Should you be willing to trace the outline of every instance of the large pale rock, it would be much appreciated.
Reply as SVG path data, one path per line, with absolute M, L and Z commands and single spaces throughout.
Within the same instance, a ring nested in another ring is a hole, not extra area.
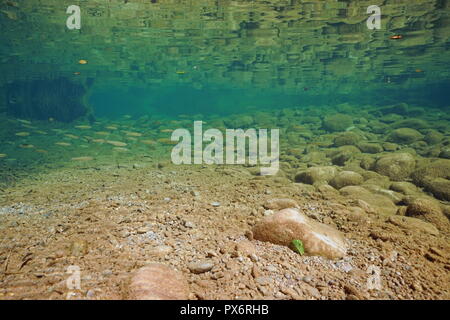
M 189 297 L 189 286 L 186 280 L 182 274 L 166 265 L 162 264 L 154 263 L 139 269 L 133 274 L 129 287 L 129 298 L 133 300 L 187 300 Z
M 253 230 L 255 240 L 267 241 L 276 244 L 288 246 L 291 244 L 292 240 L 297 239 L 303 242 L 306 254 L 311 255 L 317 255 L 324 256 L 331 259 L 335 259 L 342 258 L 346 253 L 346 247 L 344 238 L 339 231 L 329 226 L 310 219 L 297 209 L 289 208 L 280 211 L 273 215 L 266 217 L 256 225 Z

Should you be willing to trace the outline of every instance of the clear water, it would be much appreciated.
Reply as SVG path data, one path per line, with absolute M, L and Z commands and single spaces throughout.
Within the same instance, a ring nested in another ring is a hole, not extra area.
M 428 233 L 412 236 L 398 227 L 399 242 L 388 243 L 402 259 L 397 268 L 382 273 L 393 294 L 376 298 L 447 298 L 449 292 L 440 276 L 449 269 L 441 252 L 448 252 L 450 197 L 450 0 L 401 0 L 371 1 L 349 0 L 77 0 L 1 0 L 0 5 L 0 249 L 0 266 L 6 275 L 0 275 L 0 298 L 62 298 L 56 283 L 41 274 L 41 270 L 65 272 L 66 265 L 83 255 L 83 275 L 95 272 L 108 282 L 92 284 L 105 290 L 100 298 L 118 297 L 109 291 L 119 287 L 116 276 L 147 260 L 150 246 L 169 235 L 176 251 L 170 256 L 182 269 L 200 248 L 199 255 L 209 256 L 200 237 L 210 246 L 223 235 L 222 230 L 240 225 L 236 238 L 242 239 L 249 213 L 264 213 L 262 201 L 276 194 L 297 199 L 314 218 L 326 211 L 336 215 L 329 222 L 348 233 L 356 247 L 347 264 L 367 265 L 387 260 L 384 235 L 395 227 L 379 226 L 375 237 L 371 226 L 359 226 L 335 211 L 348 206 L 347 200 L 362 200 L 365 205 L 355 211 L 387 215 L 404 214 L 414 197 L 425 197 L 432 202 L 433 217 L 417 216 L 430 224 L 417 224 Z M 204 128 L 225 133 L 227 129 L 279 129 L 280 169 L 275 179 L 263 181 L 258 167 L 248 163 L 234 171 L 211 170 L 203 163 L 191 172 L 171 164 L 174 144 L 170 137 L 177 128 L 194 129 L 194 121 L 202 121 Z M 309 275 L 329 283 L 316 260 L 293 257 L 294 280 Z M 350 181 L 315 181 L 304 173 L 316 166 L 352 174 Z M 369 29 L 367 8 L 376 1 L 381 11 L 381 29 Z M 68 29 L 69 5 L 81 7 L 81 29 Z M 267 266 L 280 257 L 282 249 L 262 245 Z M 124 260 L 102 260 L 104 252 L 115 252 L 124 249 Z M 81 251 L 65 253 L 50 266 L 55 247 Z M 185 223 L 185 219 L 195 219 L 195 241 Z M 7 291 L 16 279 L 24 280 L 24 289 Z M 326 276 L 334 277 L 334 264 L 325 261 Z M 238 297 L 217 292 L 206 297 L 231 299 Z M 144 247 L 134 247 L 133 236 L 146 242 Z M 156 231 L 146 229 L 148 216 L 160 223 L 149 223 Z M 93 254 L 82 253 L 86 238 Z M 353 288 L 353 276 L 342 273 L 337 279 L 350 279 Z M 71 234 L 84 238 L 73 245 Z M 172 220 L 166 215 L 185 210 Z M 245 298 L 260 297 L 256 289 Z M 28 287 L 26 277 L 39 284 Z M 322 197 L 328 200 L 319 205 L 314 202 Z M 226 221 L 218 213 L 232 215 Z M 115 218 L 118 226 L 108 229 Z M 286 278 L 280 268 L 279 279 Z
M 84 136 L 89 143 L 113 121 L 157 141 L 164 129 L 188 125 L 194 120 L 221 120 L 241 114 L 252 116 L 261 112 L 276 112 L 283 109 L 300 110 L 296 121 L 301 125 L 302 117 L 315 116 L 323 117 L 338 112 L 352 114 L 362 108 L 371 109 L 405 102 L 412 108 L 422 108 L 419 118 L 430 110 L 448 111 L 449 74 L 450 56 L 447 52 L 449 33 L 448 1 L 389 1 L 381 7 L 381 29 L 370 30 L 367 25 L 369 3 L 357 1 L 180 1 L 131 1 L 81 1 L 81 28 L 70 30 L 65 24 L 70 15 L 64 11 L 71 4 L 52 1 L 3 1 L 0 8 L 0 25 L 2 32 L 0 50 L 1 73 L 0 80 L 2 123 L 2 167 L 27 169 L 32 163 L 51 164 L 67 152 L 65 160 L 80 152 L 82 141 L 66 135 Z M 258 127 L 267 126 L 287 129 L 288 121 L 258 121 L 256 116 L 248 126 Z M 69 142 L 62 154 L 54 148 L 57 142 Z M 73 124 L 86 124 L 93 126 L 87 133 L 76 128 Z M 124 136 L 111 131 L 107 137 L 122 140 Z M 170 126 L 169 120 L 180 120 L 180 115 L 186 122 Z M 229 123 L 218 122 L 219 127 L 230 127 Z M 447 127 L 441 125 L 440 130 L 448 135 Z M 287 143 L 285 133 L 280 140 Z M 314 125 L 321 130 L 320 121 Z M 158 123 L 152 127 L 148 122 Z

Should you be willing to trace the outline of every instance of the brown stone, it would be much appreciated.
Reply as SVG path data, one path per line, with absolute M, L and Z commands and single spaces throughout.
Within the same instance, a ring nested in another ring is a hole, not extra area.
M 339 231 L 331 227 L 311 219 L 296 209 L 285 209 L 273 215 L 266 217 L 255 226 L 253 231 L 255 239 L 281 245 L 289 246 L 293 240 L 297 239 L 303 242 L 306 254 L 313 255 L 319 255 L 334 259 L 343 257 L 346 253 L 346 247 L 344 239 Z
M 166 265 L 154 263 L 139 269 L 133 274 L 129 288 L 129 298 L 133 300 L 186 300 L 189 296 L 189 286 L 186 280 L 182 274 Z

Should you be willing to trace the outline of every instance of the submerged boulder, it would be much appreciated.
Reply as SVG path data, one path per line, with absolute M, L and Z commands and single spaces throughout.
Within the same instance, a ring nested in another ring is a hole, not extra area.
M 390 154 L 380 157 L 376 162 L 374 166 L 374 171 L 380 174 L 387 176 L 394 181 L 401 181 L 407 179 L 412 172 L 415 168 L 415 159 L 411 154 L 407 153 L 393 153 L 395 154 Z
M 374 154 L 383 152 L 384 149 L 383 148 L 380 144 L 376 143 L 364 142 L 360 143 L 357 146 L 361 151 L 365 153 L 369 153 Z
M 341 195 L 348 197 L 355 200 L 361 200 L 368 204 L 369 208 L 370 207 L 368 211 L 377 213 L 383 215 L 391 215 L 396 214 L 397 208 L 393 201 L 387 196 L 379 194 L 375 194 L 364 188 L 359 186 L 348 186 L 340 189 Z
M 444 139 L 444 135 L 441 133 L 435 130 L 430 130 L 425 136 L 424 140 L 430 145 L 438 144 L 440 142 Z
M 411 176 L 415 184 L 423 188 L 427 191 L 431 192 L 436 198 L 443 200 L 450 201 L 450 160 L 446 159 L 441 159 L 423 165 L 418 169 L 413 172 Z
M 404 229 L 410 230 L 418 232 L 424 232 L 433 235 L 438 235 L 439 233 L 438 229 L 432 224 L 416 218 L 412 217 L 404 216 L 394 215 L 389 217 L 388 221 L 393 224 Z
M 289 246 L 293 240 L 302 240 L 306 254 L 311 255 L 318 255 L 333 259 L 338 259 L 345 256 L 347 249 L 344 238 L 339 231 L 327 225 L 320 223 L 309 218 L 298 210 L 293 208 L 289 208 L 280 211 L 273 215 L 267 216 L 263 220 L 256 224 L 253 230 L 254 239 L 269 242 L 280 245 Z
M 344 114 L 336 114 L 332 115 L 328 115 L 324 118 L 323 122 L 323 126 L 326 131 L 333 132 L 344 131 L 348 128 L 353 125 L 352 117 Z
M 423 139 L 423 135 L 421 133 L 414 129 L 408 128 L 398 128 L 400 129 L 393 130 L 388 137 L 388 140 L 392 142 L 403 144 L 408 144 Z
M 359 185 L 363 182 L 363 178 L 359 173 L 351 171 L 343 171 L 338 174 L 330 181 L 330 185 L 337 189 L 340 189 L 347 186 L 355 185 Z
M 336 167 L 330 166 L 319 166 L 315 167 L 311 167 L 297 174 L 294 181 L 309 184 L 321 183 L 330 181 L 336 175 L 337 171 Z
M 361 142 L 362 138 L 360 135 L 350 131 L 349 132 L 345 132 L 341 134 L 340 134 L 334 138 L 334 145 L 338 147 L 348 145 L 357 145 L 360 140 Z
M 449 221 L 443 212 L 438 202 L 425 198 L 416 198 L 409 204 L 406 210 L 406 215 L 412 217 L 418 218 L 424 220 L 433 224 L 439 229 L 443 230 L 448 229 L 450 225 Z

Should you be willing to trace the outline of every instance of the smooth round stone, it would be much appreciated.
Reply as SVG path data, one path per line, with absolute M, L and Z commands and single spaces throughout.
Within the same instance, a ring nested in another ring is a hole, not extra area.
M 188 265 L 188 269 L 193 273 L 198 274 L 204 273 L 210 271 L 214 266 L 214 265 L 211 261 L 207 260 L 203 260 L 201 261 L 195 261 L 191 263 Z

